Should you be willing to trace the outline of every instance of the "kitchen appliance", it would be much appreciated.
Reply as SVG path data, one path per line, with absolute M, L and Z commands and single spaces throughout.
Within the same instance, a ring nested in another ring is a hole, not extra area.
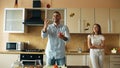
M 46 50 L 42 49 L 26 49 L 21 51 L 25 52 L 44 52 Z
M 27 45 L 23 42 L 6 42 L 6 50 L 14 50 L 21 51 L 27 49 Z
M 39 60 L 42 66 L 43 64 L 43 54 L 20 54 L 20 60 L 22 63 L 23 64 L 26 66 L 29 65 L 35 65 L 37 63 L 35 62 Z
M 27 17 L 23 23 L 23 24 L 28 25 L 43 25 L 44 23 L 44 22 L 41 16 L 41 10 L 37 9 L 39 10 L 35 9 L 34 10 L 30 9 L 27 9 L 26 14 Z M 39 0 L 33 0 L 33 8 L 40 8 L 41 6 L 41 1 Z

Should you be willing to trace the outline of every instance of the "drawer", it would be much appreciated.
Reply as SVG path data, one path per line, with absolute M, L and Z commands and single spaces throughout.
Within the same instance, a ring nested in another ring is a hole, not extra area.
M 110 68 L 120 68 L 120 62 L 110 62 Z
M 110 55 L 110 61 L 120 61 L 120 55 Z

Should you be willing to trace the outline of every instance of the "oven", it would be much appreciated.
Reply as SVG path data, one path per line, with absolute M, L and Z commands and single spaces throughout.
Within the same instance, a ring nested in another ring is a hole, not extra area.
M 38 59 L 42 66 L 43 64 L 43 54 L 20 54 L 20 61 L 25 65 L 35 65 L 36 63 L 37 60 L 38 62 Z

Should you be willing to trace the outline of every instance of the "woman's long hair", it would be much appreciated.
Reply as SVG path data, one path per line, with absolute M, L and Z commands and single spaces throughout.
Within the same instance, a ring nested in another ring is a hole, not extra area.
M 97 32 L 98 35 L 102 34 L 101 27 L 100 25 L 95 23 L 93 26 L 95 25 L 98 26 L 98 34 Z M 93 36 L 95 34 L 94 30 L 93 32 Z

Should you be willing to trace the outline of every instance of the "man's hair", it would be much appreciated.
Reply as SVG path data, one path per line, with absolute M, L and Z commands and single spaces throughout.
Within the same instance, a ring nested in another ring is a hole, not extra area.
M 60 12 L 56 11 L 52 12 L 54 13 L 58 13 L 57 14 L 61 15 Z

